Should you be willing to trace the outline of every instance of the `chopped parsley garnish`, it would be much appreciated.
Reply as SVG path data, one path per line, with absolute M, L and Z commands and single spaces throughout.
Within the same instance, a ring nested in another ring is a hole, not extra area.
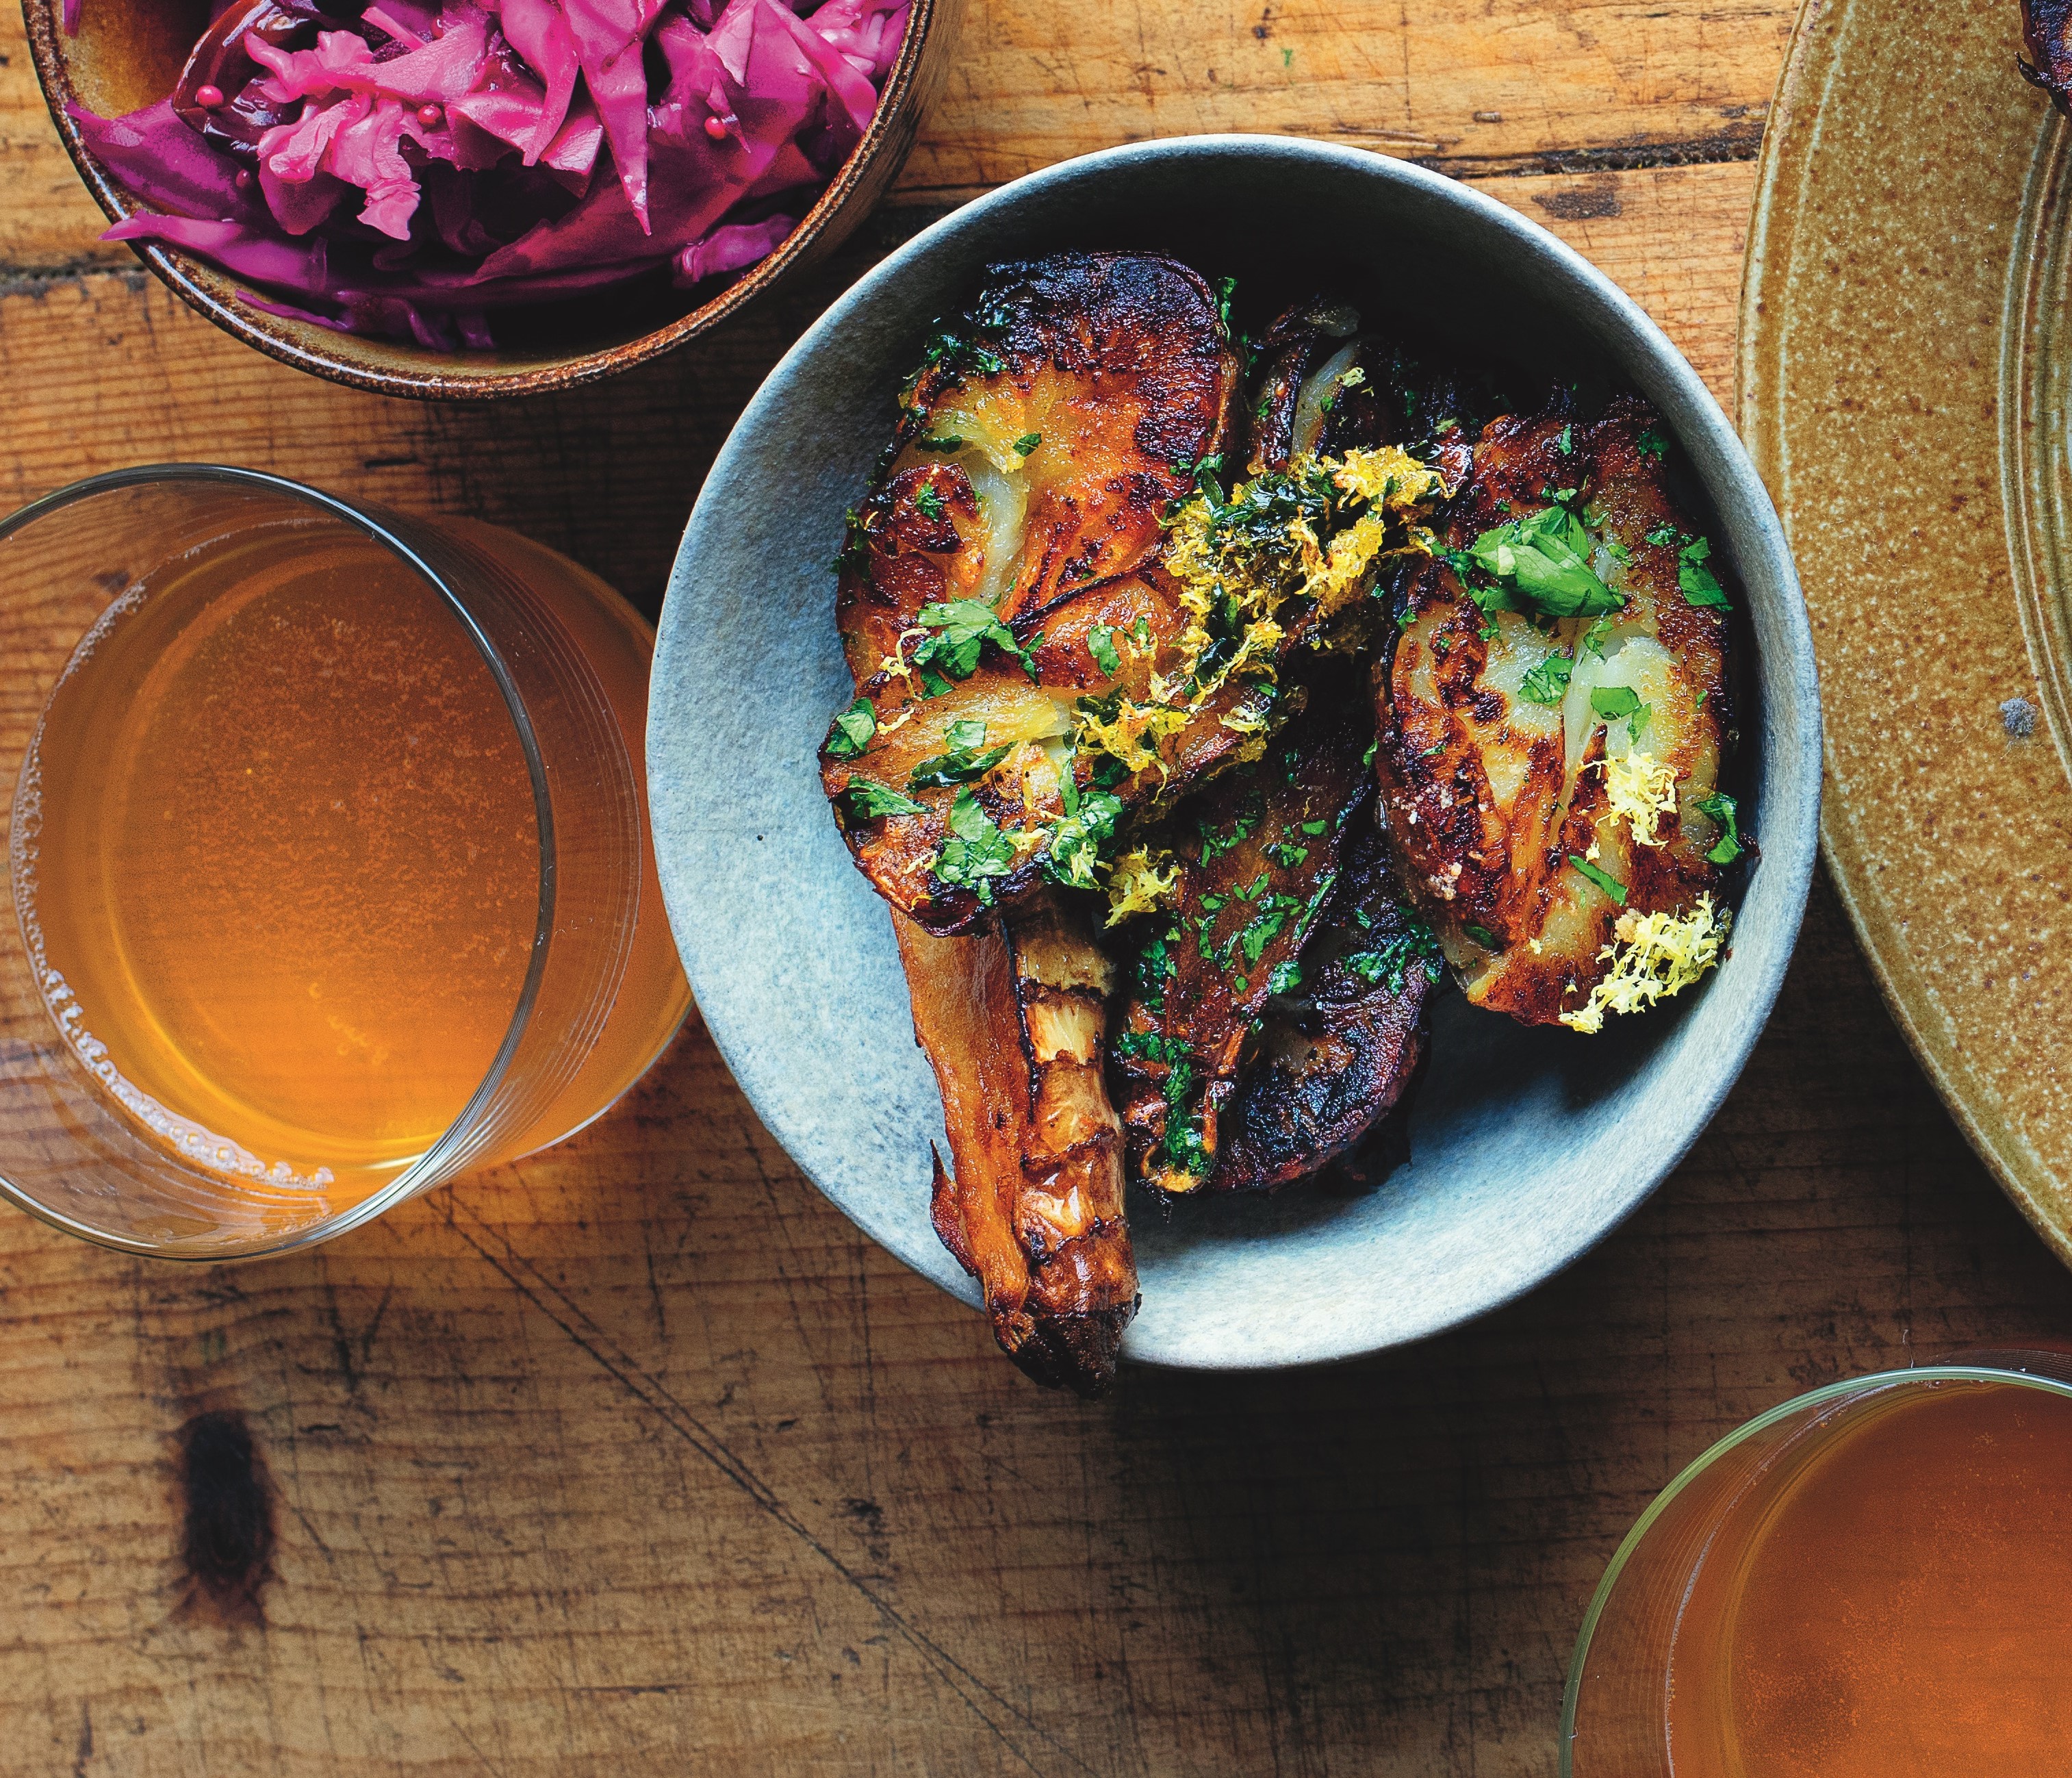
M 1640 434 L 1637 442 L 1638 451 L 1644 460 L 1659 463 L 1665 457 L 1667 442 L 1658 430 L 1651 426 Z
M 952 688 L 950 681 L 940 673 L 931 668 L 923 669 L 921 675 L 923 698 L 931 699 L 949 694 Z
M 1646 708 L 1635 692 L 1626 686 L 1603 686 L 1593 689 L 1590 694 L 1591 708 L 1597 714 L 1610 721 L 1634 718 L 1637 713 Z M 1643 718 L 1639 726 L 1646 726 Z
M 1145 1059 L 1170 1064 L 1186 1060 L 1191 1052 L 1185 1040 L 1151 1031 L 1126 1031 L 1118 1035 L 1114 1046 L 1116 1055 L 1124 1059 Z
M 915 448 L 919 451 L 944 455 L 953 454 L 964 449 L 967 441 L 955 435 L 932 436 L 923 433 L 914 440 Z
M 1720 866 L 1731 863 L 1741 856 L 1745 849 L 1739 839 L 1737 803 L 1733 797 L 1720 792 L 1696 801 L 1694 807 L 1715 821 L 1722 829 L 1720 838 L 1705 855 L 1708 861 Z
M 1523 677 L 1519 693 L 1526 700 L 1544 706 L 1556 706 L 1563 701 L 1573 669 L 1573 662 L 1567 656 L 1554 653 Z
M 1344 966 L 1366 986 L 1384 986 L 1391 994 L 1401 992 L 1412 964 L 1421 965 L 1429 981 L 1439 980 L 1441 953 L 1435 937 L 1421 920 L 1407 918 L 1403 929 L 1370 948 L 1348 954 L 1343 960 Z M 1469 928 L 1470 932 L 1480 934 L 1481 928 Z M 1486 948 L 1496 949 L 1492 941 Z
M 1637 744 L 1644 735 L 1651 718 L 1651 708 L 1630 688 L 1623 686 L 1602 686 L 1591 691 L 1591 706 L 1596 714 L 1609 721 L 1626 720 L 1630 739 Z
M 931 521 L 941 518 L 945 510 L 943 500 L 931 484 L 924 484 L 917 491 L 915 496 L 915 507 L 923 517 Z
M 859 696 L 847 710 L 836 717 L 823 748 L 829 756 L 838 759 L 853 759 L 861 755 L 874 736 L 878 726 L 874 708 L 868 697 Z
M 1043 441 L 1040 433 L 1030 432 L 1022 435 L 1013 441 L 1013 448 L 1018 455 L 1025 459 L 1038 448 Z
M 1252 807 L 1235 817 L 1227 836 L 1218 835 L 1211 824 L 1203 821 L 1197 828 L 1203 843 L 1200 862 L 1206 866 L 1222 854 L 1230 852 L 1251 838 L 1259 825 L 1260 811 Z
M 1270 994 L 1281 995 L 1290 993 L 1301 985 L 1302 976 L 1299 961 L 1291 958 L 1276 964 L 1268 977 L 1267 989 Z
M 1307 836 L 1314 837 L 1319 836 L 1328 831 L 1330 825 L 1328 821 L 1320 820 L 1300 823 L 1300 831 Z M 1367 752 L 1370 760 L 1374 750 L 1371 746 Z
M 1112 789 L 1132 775 L 1126 763 L 1112 756 L 1104 756 L 1096 760 L 1090 773 L 1094 784 L 1099 789 Z
M 1556 439 L 1556 448 L 1563 455 L 1572 455 L 1574 451 L 1572 425 L 1565 425 Z
M 1524 518 L 1511 520 L 1481 533 L 1466 552 L 1488 575 L 1548 615 L 1559 618 L 1619 610 L 1625 601 L 1599 578 L 1589 564 L 1591 541 L 1580 518 L 1558 503 Z
M 1610 618 L 1601 616 L 1595 620 L 1581 638 L 1578 645 L 1578 656 L 1585 651 L 1600 659 L 1605 658 L 1602 644 L 1611 628 Z
M 843 792 L 853 813 L 863 819 L 893 816 L 912 816 L 924 813 L 923 806 L 882 783 L 857 774 L 849 779 Z
M 1289 916 L 1302 910 L 1304 904 L 1299 899 L 1276 894 L 1267 897 L 1250 923 L 1239 934 L 1236 941 L 1248 963 L 1257 964 L 1265 946 L 1278 936 L 1285 926 Z
M 1013 749 L 1012 743 L 985 751 L 986 724 L 980 720 L 968 719 L 951 722 L 944 735 L 950 751 L 919 763 L 911 773 L 908 788 L 909 791 L 966 783 L 985 775 Z
M 1147 942 L 1137 959 L 1134 973 L 1146 1007 L 1154 1014 L 1163 1014 L 1166 982 L 1177 974 L 1178 965 L 1170 954 L 1168 945 L 1178 940 L 1177 928 Z
M 948 817 L 952 837 L 943 843 L 934 865 L 935 876 L 946 886 L 972 891 L 983 906 L 993 904 L 993 879 L 1009 875 L 1015 866 L 1016 849 L 979 804 L 974 792 L 967 785 L 957 789 Z
M 1053 879 L 1068 886 L 1083 888 L 1093 887 L 1102 845 L 1112 837 L 1124 809 L 1120 799 L 1104 791 L 1089 791 L 1076 796 L 1071 811 L 1052 829 L 1048 852 L 1043 861 L 1043 869 Z
M 992 349 L 948 324 L 939 325 L 924 346 L 920 364 L 907 379 L 905 389 L 911 394 L 929 370 L 940 367 L 960 379 L 973 372 L 990 377 L 1000 374 L 1006 369 L 1005 360 Z
M 837 572 L 855 570 L 860 571 L 868 566 L 871 531 L 870 515 L 857 508 L 849 508 L 845 515 L 844 543 L 831 564 Z
M 1570 854 L 1567 861 L 1576 870 L 1622 907 L 1626 903 L 1627 892 L 1626 887 L 1594 864 L 1578 855 Z
M 1711 545 L 1706 537 L 1694 537 L 1679 551 L 1679 583 L 1690 606 L 1730 611 L 1732 607 L 1716 578 L 1704 564 L 1711 554 Z
M 1284 841 L 1264 848 L 1268 857 L 1285 869 L 1293 870 L 1306 860 L 1309 854 L 1309 848 Z
M 1503 948 L 1494 933 L 1484 926 L 1470 923 L 1464 924 L 1462 930 L 1466 935 L 1486 949 L 1493 951 L 1500 951 Z
M 1644 541 L 1649 545 L 1658 547 L 1664 547 L 1678 545 L 1682 535 L 1675 525 L 1664 522 L 1646 533 Z
M 1121 661 L 1113 640 L 1115 632 L 1113 627 L 1107 624 L 1095 624 L 1090 628 L 1087 638 L 1088 652 L 1093 660 L 1104 673 L 1112 677 L 1120 671 Z
M 1034 656 L 999 619 L 995 607 L 979 600 L 961 599 L 923 607 L 919 615 L 920 624 L 934 632 L 916 647 L 911 658 L 915 666 L 937 669 L 953 680 L 966 680 L 975 670 L 985 644 L 991 643 L 1019 661 L 1033 681 L 1038 676 Z

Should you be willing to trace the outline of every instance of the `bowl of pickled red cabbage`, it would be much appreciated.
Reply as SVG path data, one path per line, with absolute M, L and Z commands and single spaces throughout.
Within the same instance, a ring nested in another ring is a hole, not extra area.
M 483 398 L 567 386 L 627 368 L 687 341 L 846 238 L 895 176 L 947 58 L 960 0 L 230 0 L 227 5 L 28 0 L 32 50 L 54 121 L 112 227 L 181 298 L 245 342 L 299 368 L 385 394 Z

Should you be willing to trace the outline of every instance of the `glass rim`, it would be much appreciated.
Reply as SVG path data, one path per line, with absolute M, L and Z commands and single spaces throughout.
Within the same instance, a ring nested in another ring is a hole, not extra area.
M 107 1249 L 189 1266 L 231 1264 L 294 1252 L 360 1227 L 426 1188 L 503 1085 L 531 1023 L 545 974 L 554 922 L 557 876 L 554 825 L 545 763 L 535 727 L 507 661 L 444 575 L 380 519 L 349 500 L 271 472 L 207 463 L 168 463 L 130 467 L 71 482 L 0 518 L 0 545 L 39 521 L 85 500 L 130 488 L 182 482 L 237 484 L 315 508 L 380 544 L 437 595 L 475 648 L 492 676 L 518 738 L 530 782 L 540 848 L 538 899 L 535 930 L 525 976 L 500 1048 L 470 1098 L 440 1136 L 400 1174 L 352 1205 L 275 1241 L 228 1252 L 183 1253 L 86 1226 L 39 1202 L 0 1171 L 0 1196 L 52 1228 Z
M 1572 1778 L 1572 1756 L 1577 1710 L 1583 1675 L 1594 1633 L 1625 1568 L 1658 1520 L 1679 1495 L 1726 1455 L 1787 1418 L 1906 1385 L 1957 1381 L 2012 1383 L 2072 1399 L 2072 1381 L 2030 1371 L 2014 1370 L 2000 1364 L 1944 1363 L 1868 1373 L 1829 1384 L 1788 1399 L 1733 1429 L 1684 1466 L 1658 1494 L 1622 1538 L 1599 1582 L 1581 1624 L 1564 1685 L 1558 1742 L 1558 1768 L 1561 1778 Z M 2017 1355 L 2013 1350 L 1998 1350 L 1991 1357 L 2011 1360 Z M 2041 1358 L 2062 1356 L 2039 1350 L 2032 1356 Z

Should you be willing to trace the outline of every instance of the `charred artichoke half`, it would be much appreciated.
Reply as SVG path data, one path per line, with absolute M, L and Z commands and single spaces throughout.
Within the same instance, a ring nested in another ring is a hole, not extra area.
M 1697 981 L 1723 955 L 1730 921 L 1720 891 L 1724 869 L 1743 850 L 1736 805 L 1719 784 L 1731 722 L 1726 673 L 1729 603 L 1706 538 L 1689 526 L 1668 493 L 1664 434 L 1646 404 L 1622 397 L 1593 422 L 1556 410 L 1491 421 L 1475 442 L 1471 481 L 1448 508 L 1439 548 L 1405 576 L 1393 652 L 1374 668 L 1379 738 L 1376 763 L 1393 851 L 1407 889 L 1433 924 L 1470 1002 L 1530 1023 L 1598 1031 L 1607 1013 L 1640 1011 Z

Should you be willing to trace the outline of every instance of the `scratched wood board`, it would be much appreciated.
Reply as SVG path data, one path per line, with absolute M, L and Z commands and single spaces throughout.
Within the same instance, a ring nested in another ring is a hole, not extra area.
M 1561 1676 L 1589 1592 L 1622 1531 L 1681 1464 L 1737 1421 L 1803 1386 L 1971 1345 L 2072 1334 L 2072 1282 L 2039 1249 L 1968 1153 L 1897 1038 L 1824 887 L 1771 1028 L 1723 1113 L 1656 1199 L 1568 1274 L 1479 1325 L 1383 1359 L 1299 1376 L 1214 1379 L 1132 1370 L 1094 1407 L 1038 1392 L 994 1355 L 977 1319 L 873 1248 L 808 1187 L 758 1124 L 695 1023 L 628 1101 L 564 1150 L 442 1192 L 315 1253 L 249 1267 L 172 1270 L 100 1253 L 0 1212 L 0 1772 L 88 1774 L 544 1773 L 1551 1774 Z M 491 517 L 571 551 L 653 609 L 684 513 L 734 414 L 791 338 L 872 258 L 960 195 L 1077 150 L 1183 129 L 1285 128 L 1358 141 L 1445 166 L 1560 231 L 1638 295 L 1725 393 L 1753 148 L 1789 21 L 1780 5 L 1433 3 L 1266 7 L 974 2 L 964 60 L 893 205 L 826 274 L 678 356 L 596 390 L 488 409 L 392 404 L 306 380 L 236 347 L 109 253 L 40 113 L 14 22 L 0 19 L 2 498 L 10 505 L 80 474 L 142 460 L 208 457 L 277 469 L 360 499 Z

